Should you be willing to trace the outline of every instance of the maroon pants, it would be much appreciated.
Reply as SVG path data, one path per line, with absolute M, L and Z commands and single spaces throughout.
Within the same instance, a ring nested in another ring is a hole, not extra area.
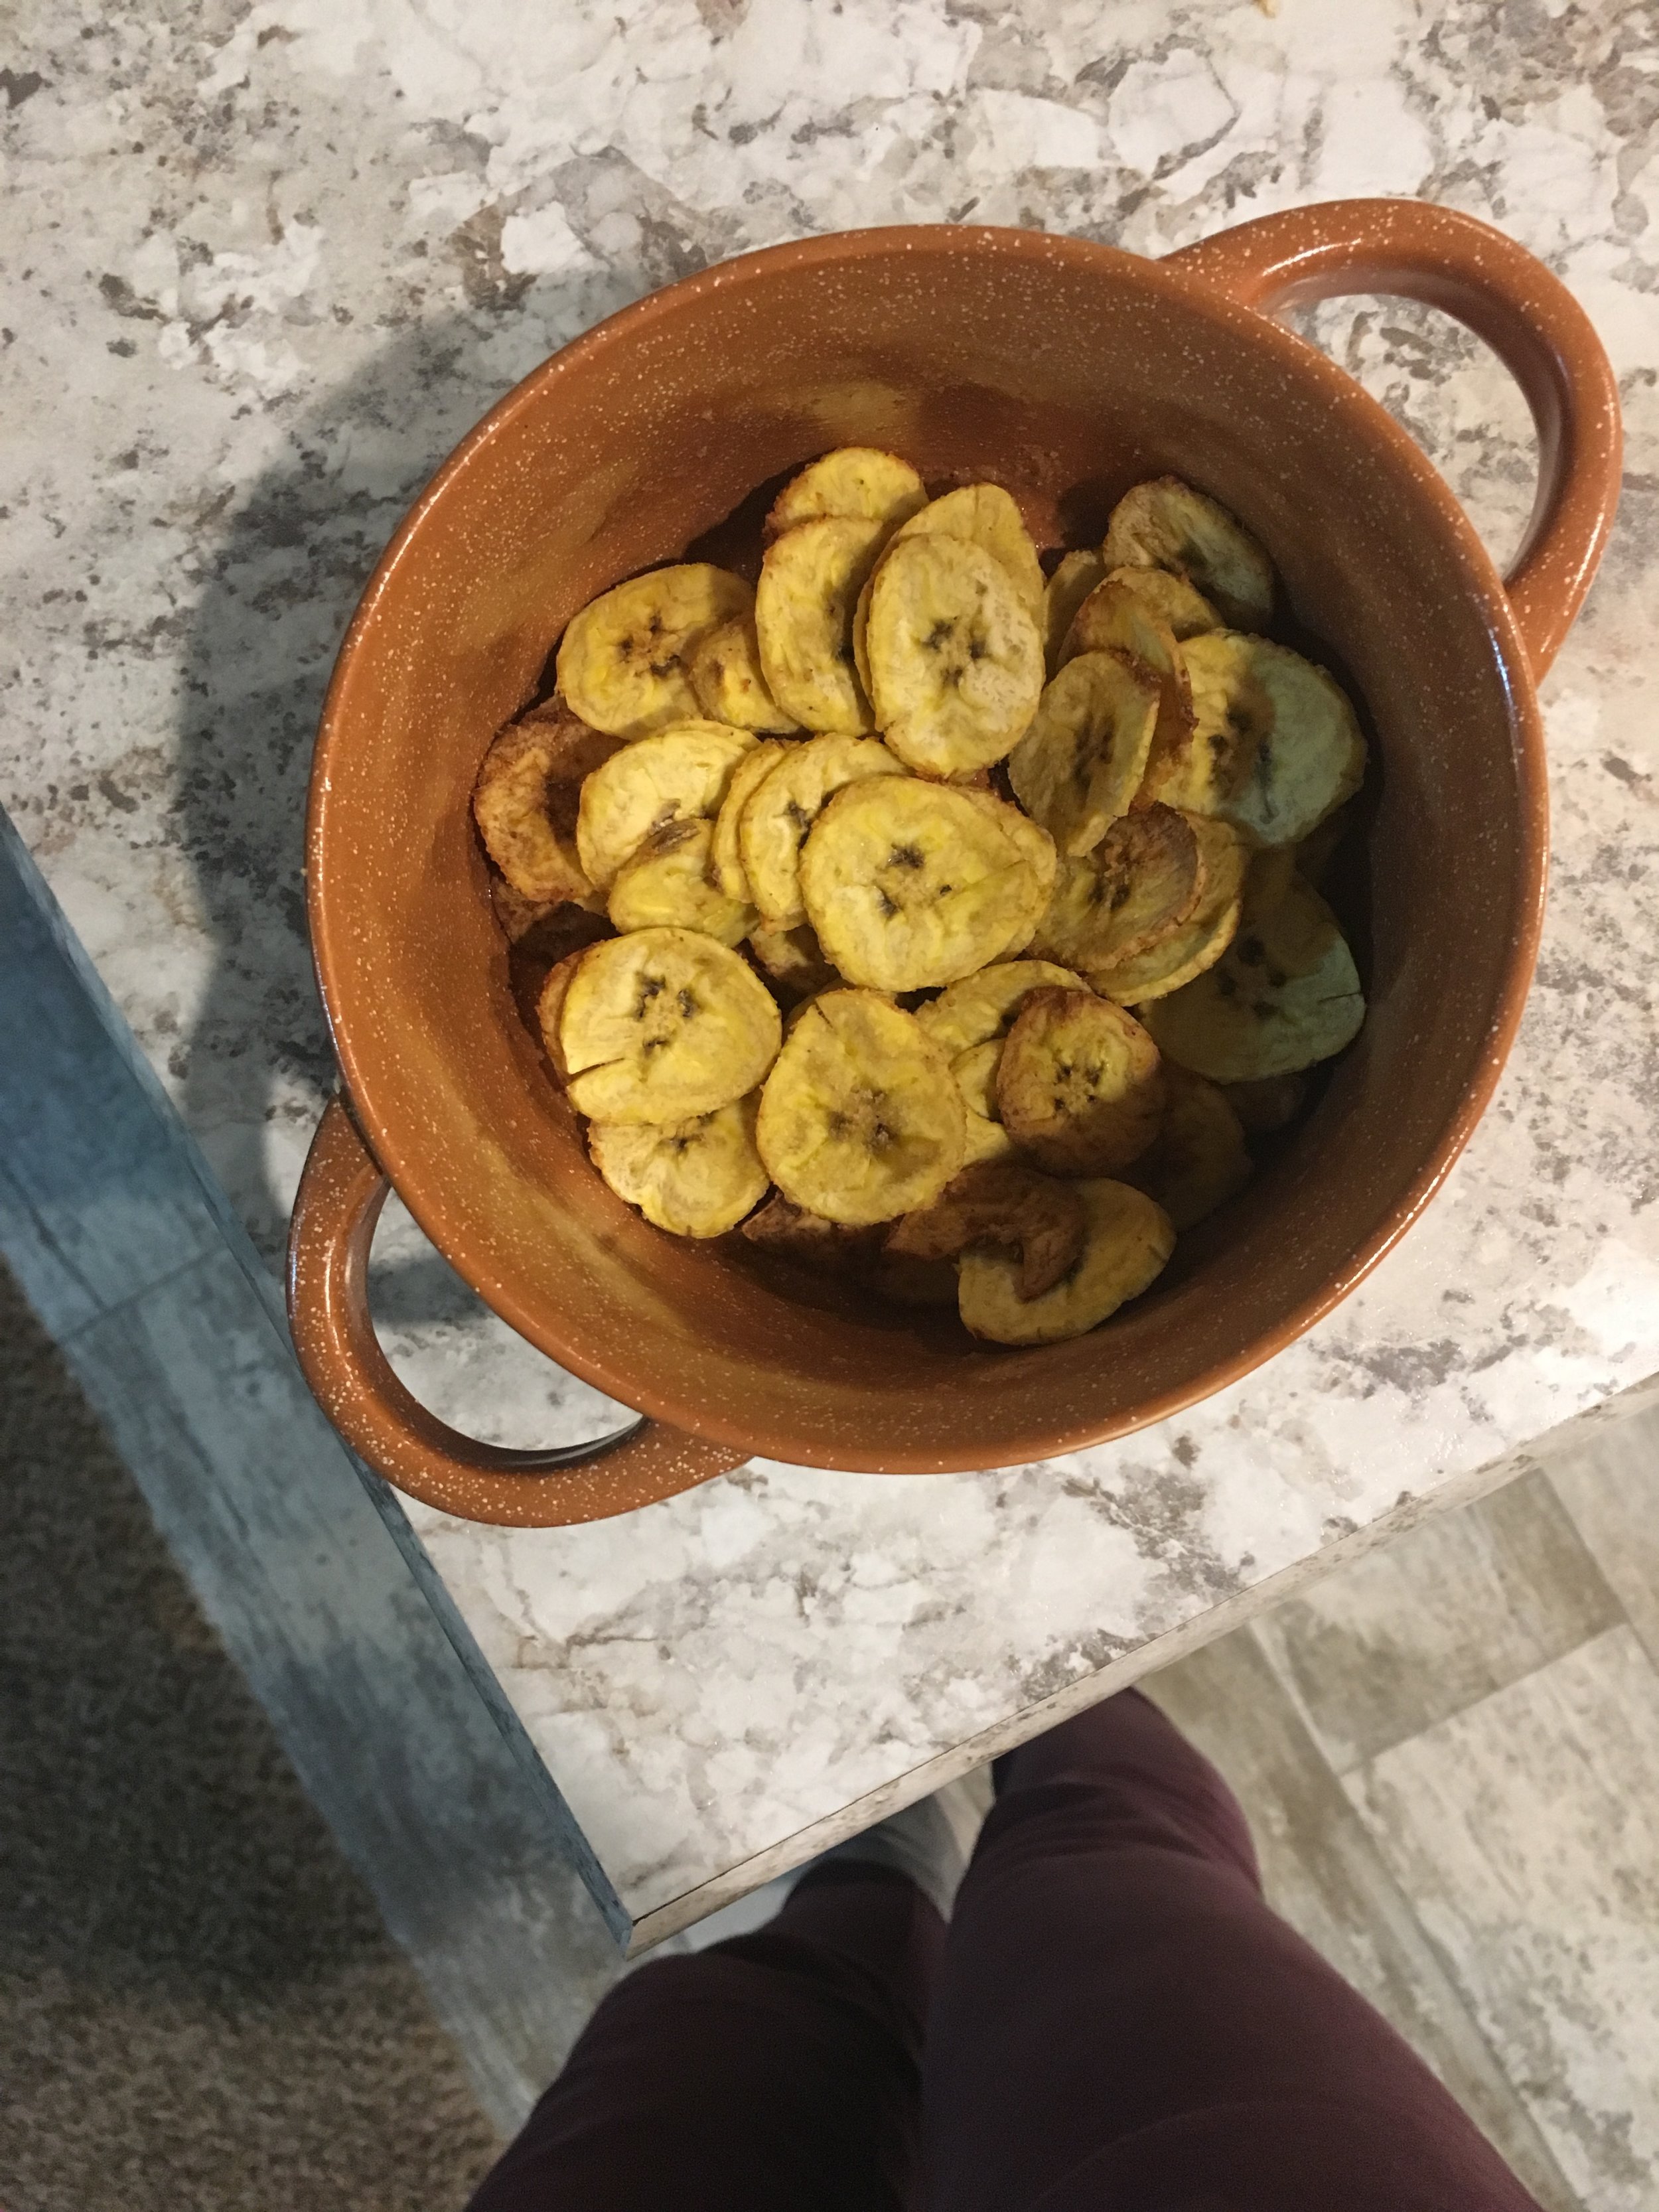
M 701 1954 L 648 1965 L 610 1993 L 529 2122 L 473 2199 L 471 2212 L 1535 2212 L 1536 2205 L 1450 2097 L 1387 2024 L 1264 1903 L 1243 1814 L 1216 1771 L 1139 1692 L 1125 1692 L 1012 1754 L 949 1927 L 902 1874 L 834 1862 L 806 1875 L 768 1927 Z

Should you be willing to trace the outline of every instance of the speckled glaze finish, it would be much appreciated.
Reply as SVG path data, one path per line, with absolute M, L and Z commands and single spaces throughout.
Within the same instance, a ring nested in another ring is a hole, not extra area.
M 459 450 L 405 521 L 366 593 L 331 686 L 313 773 L 309 856 L 312 934 L 337 1049 L 362 1136 L 424 1231 L 499 1314 L 558 1362 L 652 1419 L 580 1474 L 465 1443 L 413 1406 L 372 1346 L 362 1257 L 385 1188 L 343 1112 L 329 1118 L 296 1212 L 289 1280 L 297 1346 L 319 1395 L 356 1447 L 400 1487 L 462 1516 L 534 1523 L 594 1517 L 685 1486 L 751 1455 L 882 1473 L 1000 1467 L 1082 1448 L 1164 1417 L 1249 1370 L 1344 1297 L 1421 1210 L 1469 1135 L 1513 1039 L 1537 946 L 1547 842 L 1543 751 L 1533 690 L 1589 586 L 1617 497 L 1620 430 L 1613 374 L 1583 313 L 1540 262 L 1474 218 L 1411 203 L 1356 200 L 1270 216 L 1158 264 L 1078 240 L 995 228 L 893 229 L 820 239 L 739 258 L 656 294 L 569 346 L 510 394 Z M 1382 773 L 1371 845 L 1370 1018 L 1296 1146 L 1226 1212 L 1188 1237 L 1155 1291 L 1089 1338 L 1018 1354 L 987 1352 L 925 1319 L 784 1296 L 724 1252 L 660 1237 L 600 1184 L 512 1006 L 466 799 L 492 732 L 532 693 L 562 623 L 593 593 L 714 527 L 755 483 L 837 442 L 892 446 L 936 479 L 990 475 L 1018 494 L 1040 543 L 1087 542 L 1127 483 L 1164 468 L 1187 473 L 1241 513 L 1273 554 L 1296 615 L 1346 664 L 1374 714 Z M 1391 419 L 1322 356 L 1266 317 L 1293 301 L 1374 286 L 1429 300 L 1477 329 L 1514 368 L 1534 414 L 1542 457 L 1534 520 L 1506 593 L 1446 485 Z

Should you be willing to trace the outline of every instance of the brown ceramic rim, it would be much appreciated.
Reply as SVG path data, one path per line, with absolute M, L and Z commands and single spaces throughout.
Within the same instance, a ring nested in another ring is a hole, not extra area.
M 1572 622 L 1597 565 L 1616 504 L 1620 447 L 1616 383 L 1588 318 L 1544 265 L 1504 234 L 1471 217 L 1413 201 L 1331 202 L 1258 219 L 1156 264 L 1091 242 L 982 227 L 930 226 L 842 234 L 767 249 L 698 274 L 623 310 L 562 349 L 505 397 L 460 446 L 404 520 L 371 580 L 342 649 L 321 723 L 307 828 L 313 860 L 321 846 L 344 670 L 425 515 L 477 453 L 549 386 L 702 290 L 760 281 L 773 272 L 919 250 L 1059 257 L 1073 266 L 1132 263 L 1142 284 L 1203 294 L 1204 308 L 1248 347 L 1272 349 L 1352 406 L 1358 388 L 1328 357 L 1267 318 L 1277 307 L 1340 293 L 1372 290 L 1427 300 L 1473 328 L 1495 348 L 1523 386 L 1540 434 L 1540 483 L 1533 524 L 1505 592 L 1455 495 L 1406 431 L 1372 402 L 1369 432 L 1439 508 L 1510 679 L 1522 805 L 1522 881 L 1506 972 L 1479 1067 L 1411 1186 L 1326 1284 L 1245 1348 L 1115 1419 L 1023 1437 L 998 1463 L 1054 1457 L 1165 1419 L 1247 1374 L 1331 1311 L 1397 1242 L 1441 1185 L 1489 1101 L 1520 1021 L 1538 950 L 1547 867 L 1547 785 L 1542 730 L 1532 690 Z M 317 1237 L 366 1243 L 389 1178 L 441 1250 L 443 1226 L 422 1208 L 418 1146 L 377 1118 L 346 1031 L 336 1022 L 327 884 L 313 864 L 307 885 L 314 959 L 356 1126 L 337 1118 L 322 1139 L 334 1203 L 311 1205 L 303 1188 L 291 1244 L 290 1302 L 301 1364 L 348 1439 L 401 1487 L 470 1518 L 544 1522 L 617 1511 L 702 1480 L 752 1454 L 822 1465 L 809 1433 L 756 1437 L 719 1411 L 640 1390 L 619 1362 L 571 1358 L 571 1371 L 648 1416 L 663 1486 L 634 1479 L 643 1431 L 578 1449 L 611 1469 L 613 1501 L 574 1510 L 522 1493 L 533 1466 L 572 1465 L 564 1455 L 497 1455 L 457 1436 L 407 1398 L 374 1346 L 358 1279 L 353 1315 L 311 1295 L 326 1279 L 340 1293 L 349 1272 L 324 1263 Z M 880 1470 L 896 1473 L 967 1470 L 984 1463 L 964 1452 L 895 1449 Z M 532 1342 L 548 1332 L 504 1285 L 492 1286 L 489 1303 Z M 353 1147 L 362 1154 L 349 1207 L 340 1202 L 342 1164 Z M 423 1448 L 402 1449 L 418 1415 Z

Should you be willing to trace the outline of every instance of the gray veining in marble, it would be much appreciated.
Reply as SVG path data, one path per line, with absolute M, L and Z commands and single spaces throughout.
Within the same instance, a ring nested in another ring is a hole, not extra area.
M 1645 9 L 1544 0 L 1284 0 L 1282 8 L 1097 4 L 1097 0 L 624 0 L 622 7 L 383 0 L 166 0 L 139 15 L 24 0 L 3 32 L 5 510 L 4 800 L 258 1241 L 273 1255 L 331 1062 L 305 954 L 299 867 L 308 744 L 331 657 L 357 588 L 412 490 L 487 404 L 558 343 L 644 289 L 720 256 L 807 231 L 920 218 L 1034 223 L 1158 253 L 1256 212 L 1352 191 L 1420 194 L 1487 216 L 1550 260 L 1596 319 L 1622 380 L 1631 436 L 1625 508 L 1601 581 L 1546 687 L 1557 857 L 1540 979 L 1498 1098 L 1441 1200 L 1357 1297 L 1267 1370 L 1161 1429 L 1051 1467 L 910 1482 L 762 1466 L 619 1524 L 514 1534 L 415 1516 L 432 1556 L 630 1908 L 672 1925 L 676 1900 L 746 1883 L 1036 1722 L 1042 1700 L 1088 1698 L 1159 1638 L 1199 1638 L 1290 1576 L 1455 1492 L 1659 1370 L 1659 1176 L 1653 1148 L 1659 683 L 1659 53 Z M 1514 390 L 1482 350 L 1428 313 L 1367 301 L 1323 307 L 1310 325 L 1424 441 L 1500 553 L 1515 544 L 1531 493 L 1530 438 Z M 482 1434 L 527 1441 L 593 1432 L 604 1408 L 485 1316 L 404 1223 L 385 1232 L 378 1294 L 395 1358 L 434 1407 Z

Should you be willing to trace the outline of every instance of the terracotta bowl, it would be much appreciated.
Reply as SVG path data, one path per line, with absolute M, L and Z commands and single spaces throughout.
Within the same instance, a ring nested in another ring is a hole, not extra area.
M 323 720 L 312 783 L 308 894 L 316 961 L 345 1086 L 319 1128 L 293 1219 L 289 1297 L 298 1354 L 323 1405 L 367 1462 L 405 1491 L 465 1517 L 550 1525 L 629 1510 L 758 1455 L 837 1468 L 917 1473 L 1042 1461 L 1170 1415 L 1267 1359 L 1349 1292 L 1428 1202 L 1485 1107 L 1516 1030 L 1535 956 L 1547 866 L 1547 779 L 1534 689 L 1588 588 L 1612 514 L 1620 455 L 1615 384 L 1582 311 L 1535 258 L 1472 218 L 1413 203 L 1358 200 L 1265 217 L 1158 264 L 1076 240 L 994 228 L 893 228 L 817 239 L 744 257 L 655 294 L 568 346 L 505 398 L 446 465 L 400 528 L 368 588 L 341 654 Z M 1188 1237 L 1152 1292 L 1078 1341 L 1020 1352 L 973 1346 L 951 1321 L 789 1289 L 732 1251 L 659 1234 L 603 1185 L 514 1005 L 468 796 L 491 734 L 532 696 L 564 623 L 592 596 L 710 532 L 761 482 L 845 441 L 898 449 L 933 481 L 992 476 L 1019 495 L 1042 544 L 1097 538 L 1112 499 L 1143 475 L 1176 471 L 1236 509 L 1273 554 L 1297 620 L 1337 655 L 1370 708 L 1381 775 L 1369 854 L 1369 1021 L 1294 1144 L 1239 1200 Z M 1505 586 L 1442 480 L 1402 429 L 1322 355 L 1268 317 L 1286 302 L 1358 290 L 1406 294 L 1445 307 L 1492 343 L 1523 384 L 1540 434 L 1540 498 L 1527 548 Z M 513 1453 L 462 1439 L 416 1406 L 374 1340 L 365 1295 L 368 1242 L 389 1184 L 447 1259 L 500 1316 L 552 1358 L 648 1418 L 618 1437 L 568 1452 Z

